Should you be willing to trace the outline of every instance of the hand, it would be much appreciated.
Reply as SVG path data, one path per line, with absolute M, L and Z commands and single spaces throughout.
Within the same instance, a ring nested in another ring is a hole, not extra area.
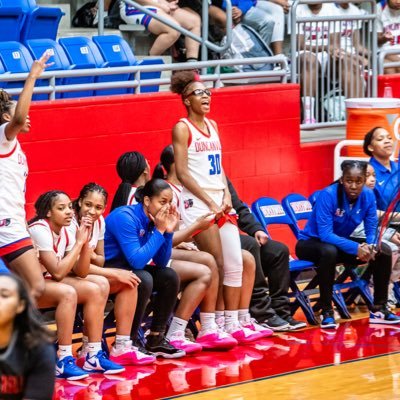
M 212 222 L 215 217 L 215 214 L 213 213 L 208 213 L 196 219 L 195 223 L 197 230 L 203 231 L 208 229 L 211 225 Z
M 375 255 L 373 254 L 372 247 L 371 247 L 366 243 L 361 243 L 358 247 L 357 257 L 362 261 L 367 262 L 369 262 Z
M 229 190 L 225 190 L 222 202 L 222 206 L 221 206 L 224 213 L 225 214 L 229 214 L 232 209 L 232 203 L 231 196 Z
M 199 250 L 196 245 L 192 242 L 182 242 L 175 246 L 175 248 L 190 251 L 199 251 Z
M 171 7 L 169 3 L 165 0 L 160 0 L 156 3 L 156 7 L 157 7 L 164 11 L 165 13 L 170 14 L 171 10 Z
M 141 281 L 139 277 L 131 271 L 126 270 L 122 269 L 115 269 L 115 272 L 113 269 L 115 279 L 119 282 L 132 288 L 134 288 L 138 286 Z
M 48 63 L 47 62 L 52 55 L 50 51 L 46 50 L 43 54 L 39 60 L 35 60 L 32 65 L 30 71 L 29 75 L 30 77 L 35 79 L 39 78 L 43 71 L 54 64 L 54 62 Z
M 81 221 L 81 223 L 77 230 L 76 235 L 76 243 L 80 245 L 84 245 L 89 242 L 91 235 L 91 228 Z
M 333 48 L 330 52 L 331 55 L 334 59 L 339 60 L 343 59 L 346 54 L 343 50 L 344 49 L 336 48 L 334 50 Z
M 257 231 L 254 235 L 255 238 L 259 245 L 261 246 L 267 243 L 268 239 L 268 235 L 263 231 Z
M 383 33 L 383 37 L 386 43 L 387 42 L 391 42 L 391 45 L 395 44 L 394 43 L 394 37 L 391 31 L 387 31 Z
M 215 216 L 215 220 L 217 220 L 221 218 L 224 213 L 224 211 L 221 206 L 220 208 L 214 201 L 211 201 L 210 205 L 209 203 L 209 208 L 212 214 L 213 213 Z
M 169 6 L 171 13 L 172 13 L 179 8 L 178 5 L 178 0 L 173 0 L 169 1 Z
M 180 216 L 175 205 L 171 204 L 168 211 L 167 220 L 166 232 L 170 233 L 174 232 L 175 229 L 180 220 Z
M 237 7 L 232 7 L 232 19 L 235 24 L 237 24 L 241 22 L 242 14 L 243 14 L 241 10 Z
M 153 217 L 149 212 L 149 217 L 152 221 L 154 223 L 155 227 L 159 232 L 163 234 L 166 230 L 167 223 L 168 223 L 167 219 L 169 210 L 169 204 L 160 208 L 155 217 Z

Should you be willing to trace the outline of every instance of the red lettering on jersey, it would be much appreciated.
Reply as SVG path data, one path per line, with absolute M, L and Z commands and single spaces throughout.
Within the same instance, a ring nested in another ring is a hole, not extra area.
M 17 394 L 22 392 L 23 384 L 23 378 L 19 376 L 6 375 L 2 375 L 1 378 L 1 388 L 0 393 L 5 394 Z
M 199 142 L 195 142 L 195 151 L 197 152 L 216 151 L 221 150 L 221 146 L 219 142 L 217 141 L 197 141 Z

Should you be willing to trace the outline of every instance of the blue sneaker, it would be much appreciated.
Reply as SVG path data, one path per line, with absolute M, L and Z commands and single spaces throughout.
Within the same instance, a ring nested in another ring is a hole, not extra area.
M 69 380 L 78 380 L 86 378 L 89 376 L 87 372 L 78 367 L 75 360 L 72 356 L 67 356 L 60 360 L 57 360 L 56 365 L 56 378 L 61 378 Z
M 87 354 L 85 362 L 83 366 L 83 370 L 90 372 L 95 372 L 107 374 L 116 374 L 124 372 L 125 368 L 118 364 L 113 362 L 108 359 L 106 353 L 101 349 L 97 354 L 90 357 L 89 354 Z
M 400 324 L 400 317 L 390 311 L 385 307 L 382 307 L 382 309 L 378 311 L 374 312 L 371 311 L 370 314 L 369 322 L 375 324 L 382 324 L 389 325 Z
M 335 320 L 333 310 L 326 310 L 328 311 L 323 311 L 321 316 L 321 322 L 320 327 L 323 329 L 337 329 L 338 325 Z

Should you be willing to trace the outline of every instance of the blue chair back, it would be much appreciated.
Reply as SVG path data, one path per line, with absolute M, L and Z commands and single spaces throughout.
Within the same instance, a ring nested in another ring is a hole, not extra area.
M 300 194 L 294 193 L 288 195 L 282 199 L 282 205 L 292 221 L 290 227 L 297 239 L 300 231 L 300 227 L 298 225 L 298 221 L 302 221 L 307 220 L 310 218 L 312 211 L 312 206 L 310 202 L 307 198 Z
M 9 270 L 2 259 L 0 257 L 0 274 L 10 274 L 10 271 Z
M 142 72 L 140 75 L 140 79 L 141 81 L 149 79 L 157 79 L 161 77 L 161 71 L 154 71 L 152 72 Z M 160 58 L 156 58 L 152 59 L 146 59 L 139 61 L 139 65 L 153 65 L 164 64 L 164 61 Z M 145 86 L 141 87 L 141 93 L 159 92 L 159 85 L 151 85 L 149 86 Z
M 0 41 L 19 41 L 22 29 L 26 16 L 26 15 L 20 7 L 15 7 L 15 5 L 8 7 L 2 7 L 0 3 Z
M 23 12 L 27 12 L 32 11 L 30 10 L 36 7 L 37 7 L 36 2 L 35 0 L 0 0 L 0 7 L 17 7 L 21 8 Z
M 0 75 L 2 75 L 6 73 L 6 71 L 1 61 L 0 62 Z M 0 81 L 0 88 L 5 89 L 7 86 L 7 82 Z

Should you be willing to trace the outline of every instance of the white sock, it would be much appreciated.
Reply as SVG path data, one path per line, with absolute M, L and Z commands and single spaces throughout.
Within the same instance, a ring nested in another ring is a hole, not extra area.
M 308 96 L 304 96 L 305 97 L 302 97 L 303 110 L 304 116 L 304 120 L 309 120 L 314 118 L 314 114 L 315 98 L 313 97 Z
M 102 350 L 101 343 L 102 342 L 89 342 L 87 347 L 88 351 L 89 357 L 91 357 L 95 355 L 101 350 Z
M 58 345 L 58 356 L 59 360 L 61 360 L 66 357 L 68 356 L 72 356 L 72 345 Z
M 238 316 L 238 310 L 225 310 L 224 314 L 225 320 L 225 330 L 228 332 L 233 328 L 237 327 L 239 325 Z
M 188 322 L 184 320 L 177 317 L 173 317 L 173 318 L 167 333 L 166 338 L 169 339 L 174 335 L 174 333 L 181 331 L 181 332 L 185 332 L 186 327 L 188 323 Z
M 121 349 L 125 347 L 126 342 L 127 342 L 131 340 L 129 335 L 116 335 L 115 339 L 115 343 L 114 345 L 115 349 Z
M 245 324 L 249 323 L 250 319 L 249 309 L 241 309 L 239 310 L 238 311 L 238 317 L 239 321 L 241 324 Z
M 224 311 L 215 311 L 215 321 L 218 326 L 220 329 L 224 329 L 225 325 Z
M 210 330 L 214 328 L 215 328 L 216 320 L 216 318 L 215 313 L 212 313 L 200 312 L 200 316 L 201 330 L 204 331 Z

